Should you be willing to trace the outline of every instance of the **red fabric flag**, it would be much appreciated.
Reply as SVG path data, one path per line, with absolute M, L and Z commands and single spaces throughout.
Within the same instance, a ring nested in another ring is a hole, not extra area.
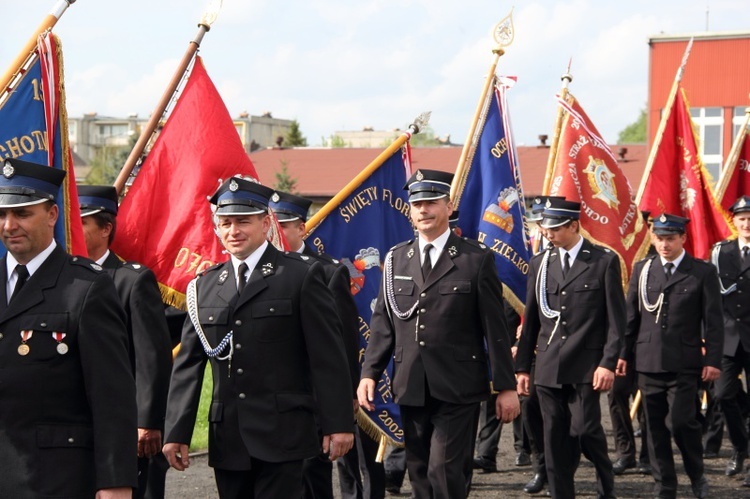
M 730 175 L 720 203 L 725 210 L 728 210 L 740 196 L 746 195 L 750 195 L 750 137 L 747 133 L 743 133 L 743 141 L 736 162 L 732 165 L 727 166 L 728 170 L 723 174 Z
M 576 99 L 569 92 L 564 100 L 558 95 L 558 101 L 564 113 L 555 159 L 550 195 L 563 196 L 567 199 L 581 202 L 580 220 L 582 233 L 595 243 L 606 247 L 617 253 L 621 259 L 623 285 L 627 284 L 633 266 L 647 251 L 649 243 L 648 229 L 634 201 L 633 191 L 627 178 L 618 164 L 616 158 Z
M 201 271 L 228 258 L 214 231 L 211 206 L 207 200 L 225 179 L 236 175 L 257 180 L 257 173 L 242 145 L 229 113 L 218 92 L 206 72 L 201 58 L 197 56 L 191 74 L 176 105 L 119 209 L 117 230 L 113 250 L 123 258 L 143 263 L 154 271 L 159 282 L 165 303 L 184 309 L 186 284 Z
M 648 173 L 640 202 L 640 208 L 651 212 L 652 216 L 657 216 L 664 212 L 689 218 L 691 222 L 686 227 L 687 239 L 685 245 L 686 251 L 699 259 L 708 259 L 712 244 L 729 237 L 733 234 L 733 228 L 726 212 L 715 200 L 708 173 L 703 164 L 698 151 L 698 140 L 691 121 L 688 103 L 683 89 L 679 86 L 672 108 L 665 112 L 669 113 L 661 139 L 656 145 L 657 149 L 651 169 Z

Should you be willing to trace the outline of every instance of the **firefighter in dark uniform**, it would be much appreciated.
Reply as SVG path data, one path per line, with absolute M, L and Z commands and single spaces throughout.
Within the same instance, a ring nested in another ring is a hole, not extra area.
M 189 465 L 188 450 L 198 406 L 204 367 L 210 358 L 213 377 L 213 393 L 209 416 L 209 465 L 214 468 L 220 498 L 258 498 L 298 497 L 302 490 L 302 460 L 318 455 L 323 448 L 334 461 L 352 447 L 352 385 L 340 333 L 341 325 L 325 280 L 323 266 L 308 256 L 277 251 L 266 239 L 271 223 L 267 205 L 274 191 L 257 183 L 234 177 L 223 183 L 209 201 L 215 206 L 216 230 L 231 260 L 211 267 L 189 284 L 187 291 L 188 319 L 182 334 L 182 346 L 174 364 L 168 400 L 164 452 L 171 465 L 181 471 Z M 322 445 L 317 428 L 323 432 Z
M 3 161 L 0 179 L 0 221 L 6 254 L 0 261 L 0 365 L 0 427 L 0 496 L 17 498 L 47 497 L 92 498 L 99 492 L 102 498 L 129 498 L 137 483 L 136 460 L 136 410 L 135 387 L 128 360 L 128 341 L 123 310 L 111 279 L 100 266 L 88 259 L 69 255 L 54 241 L 54 225 L 60 213 L 55 202 L 65 175 L 65 171 L 13 159 Z
M 458 237 L 450 231 L 448 221 L 453 207 L 448 197 L 452 175 L 441 171 L 419 170 L 407 181 L 412 221 L 418 232 L 418 238 L 397 245 L 386 255 L 383 280 L 371 323 L 372 334 L 366 351 L 358 393 L 360 405 L 372 411 L 375 387 L 390 358 L 394 357 L 393 395 L 400 407 L 404 430 L 408 471 L 415 498 L 461 498 L 466 496 L 466 465 L 471 462 L 472 440 L 478 405 L 489 396 L 488 356 L 495 389 L 499 391 L 496 404 L 496 416 L 504 422 L 511 422 L 520 412 L 510 348 L 512 343 L 503 312 L 502 291 L 492 253 L 480 243 Z M 489 350 L 485 355 L 485 340 Z
M 605 435 L 601 423 L 600 392 L 611 389 L 616 372 L 625 373 L 625 361 L 619 358 L 625 318 L 625 305 L 618 256 L 608 250 L 593 244 L 579 234 L 580 203 L 550 198 L 545 205 L 541 226 L 553 246 L 534 256 L 531 261 L 523 328 L 516 358 L 516 367 L 520 394 L 529 394 L 529 371 L 536 352 L 535 382 L 543 417 L 545 460 L 551 495 L 556 498 L 571 498 L 575 496 L 574 476 L 580 450 L 596 467 L 598 496 L 604 498 L 614 497 L 614 478 Z
M 627 295 L 628 314 L 626 336 L 629 355 L 634 356 L 639 385 L 647 423 L 649 452 L 658 498 L 673 498 L 677 496 L 677 481 L 671 444 L 672 436 L 681 452 L 685 469 L 691 482 L 693 494 L 698 498 L 708 497 L 708 483 L 705 477 L 702 453 L 701 428 L 696 418 L 697 391 L 700 381 L 712 381 L 719 377 L 723 343 L 723 324 L 718 277 L 715 267 L 686 253 L 683 247 L 686 239 L 685 228 L 688 219 L 670 214 L 661 214 L 652 219 L 652 241 L 658 253 L 637 263 L 632 274 Z
M 716 268 L 720 278 L 724 321 L 724 346 L 720 376 L 717 382 L 717 394 L 734 450 L 726 469 L 726 475 L 730 476 L 743 472 L 744 462 L 748 455 L 748 428 L 737 395 L 744 395 L 741 381 L 738 376 L 742 374 L 747 381 L 750 372 L 750 256 L 750 196 L 741 196 L 730 209 L 733 216 L 733 222 L 738 233 L 738 238 L 720 242 L 713 247 L 711 255 L 711 262 Z M 750 486 L 750 474 L 745 481 L 745 486 Z
M 161 451 L 162 436 L 171 368 L 171 348 L 166 319 L 159 289 L 155 276 L 151 270 L 139 263 L 122 261 L 108 249 L 116 235 L 116 222 L 118 196 L 115 188 L 111 186 L 81 185 L 78 190 L 84 234 L 89 258 L 104 268 L 113 279 L 126 315 L 126 324 L 129 336 L 131 368 L 135 376 L 138 413 L 138 448 L 139 486 L 133 496 L 137 498 L 144 496 L 149 478 L 150 458 L 164 461 Z
M 291 250 L 311 257 L 321 262 L 324 267 L 326 281 L 333 296 L 334 302 L 343 326 L 341 332 L 346 351 L 350 374 L 353 381 L 352 392 L 353 412 L 359 409 L 356 399 L 356 388 L 360 373 L 359 356 L 359 314 L 351 292 L 350 277 L 346 266 L 328 255 L 318 253 L 304 243 L 307 216 L 312 200 L 278 191 L 271 196 L 270 206 L 277 218 Z M 303 497 L 310 498 L 333 498 L 332 481 L 332 464 L 326 453 L 305 460 L 303 467 L 303 477 L 305 485 Z M 349 489 L 363 486 L 358 467 L 348 466 L 350 456 L 356 455 L 357 449 L 353 448 L 343 459 L 337 461 L 343 495 L 347 498 Z M 360 435 L 355 426 L 355 441 L 361 446 L 360 437 L 367 440 L 365 444 L 371 458 L 367 468 L 374 476 L 378 477 L 376 488 L 384 490 L 384 473 L 382 463 L 374 463 L 378 445 L 369 437 Z M 341 478 L 341 474 L 349 478 L 359 478 L 358 482 Z M 345 482 L 349 487 L 344 487 Z

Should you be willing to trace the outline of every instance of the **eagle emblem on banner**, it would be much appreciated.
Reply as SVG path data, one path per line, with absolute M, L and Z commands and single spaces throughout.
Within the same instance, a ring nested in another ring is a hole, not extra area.
M 602 201 L 610 208 L 618 208 L 620 202 L 617 196 L 617 191 L 615 183 L 615 174 L 611 171 L 603 160 L 589 156 L 589 162 L 583 172 L 587 174 L 590 187 L 593 192 L 593 197 Z

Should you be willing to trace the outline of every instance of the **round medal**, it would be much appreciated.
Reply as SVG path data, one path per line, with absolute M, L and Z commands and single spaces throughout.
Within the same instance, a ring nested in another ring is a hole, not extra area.
M 17 348 L 19 355 L 24 356 L 25 356 L 29 353 L 30 349 L 30 347 L 26 344 L 22 344 Z
M 67 344 L 63 343 L 58 343 L 56 349 L 59 354 L 62 355 L 66 354 L 68 351 L 69 350 Z

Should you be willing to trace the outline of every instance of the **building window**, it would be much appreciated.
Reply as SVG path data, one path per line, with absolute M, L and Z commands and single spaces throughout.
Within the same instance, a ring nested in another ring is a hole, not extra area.
M 745 123 L 746 119 L 746 109 L 748 108 L 744 107 L 735 107 L 734 110 L 732 123 L 733 127 L 732 136 L 732 140 L 734 141 L 738 134 L 741 126 Z
M 712 177 L 714 185 L 718 179 L 721 171 L 723 159 L 723 146 L 722 142 L 723 126 L 722 107 L 708 107 L 706 108 L 693 108 L 690 110 L 692 119 L 698 135 L 700 143 L 700 153 L 706 168 Z

